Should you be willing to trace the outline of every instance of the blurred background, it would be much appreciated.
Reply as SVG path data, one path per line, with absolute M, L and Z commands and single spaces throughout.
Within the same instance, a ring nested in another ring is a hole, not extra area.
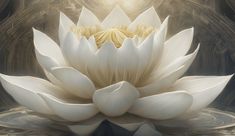
M 28 75 L 41 77 L 45 78 L 41 68 L 37 62 L 35 57 L 32 39 L 32 27 L 39 29 L 51 36 L 56 41 L 58 41 L 57 33 L 59 17 L 59 11 L 63 12 L 71 18 L 72 20 L 77 21 L 82 6 L 86 7 L 95 13 L 102 20 L 115 5 L 118 4 L 125 10 L 132 19 L 136 17 L 140 13 L 149 7 L 154 6 L 160 16 L 161 20 L 170 15 L 168 37 L 186 28 L 195 27 L 195 36 L 191 51 L 195 49 L 197 44 L 201 42 L 201 47 L 197 57 L 192 65 L 186 74 L 189 75 L 225 75 L 235 73 L 235 0 L 137 0 L 65 0 L 0 0 L 0 72 L 12 75 Z M 235 78 L 233 78 L 222 93 L 211 106 L 219 108 L 223 110 L 235 111 Z M 5 93 L 4 89 L 0 86 L 0 107 L 1 111 L 17 106 L 13 99 L 9 95 Z

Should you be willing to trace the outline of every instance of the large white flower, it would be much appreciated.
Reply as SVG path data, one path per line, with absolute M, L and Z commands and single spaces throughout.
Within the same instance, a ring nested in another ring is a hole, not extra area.
M 129 18 L 120 7 L 116 6 L 106 18 L 101 22 L 92 12 L 85 8 L 82 9 L 77 26 L 61 12 L 60 15 L 59 34 L 60 46 L 51 39 L 46 34 L 34 29 L 34 38 L 35 51 L 38 62 L 44 70 L 46 75 L 51 82 L 46 80 L 28 76 L 10 76 L 1 74 L 1 82 L 6 91 L 20 104 L 42 114 L 55 115 L 69 121 L 77 122 L 77 125 L 70 126 L 70 129 L 79 134 L 87 134 L 95 130 L 102 120 L 106 119 L 120 126 L 129 130 L 134 130 L 147 119 L 154 120 L 162 120 L 175 118 L 183 114 L 189 114 L 199 110 L 209 105 L 221 92 L 232 76 L 191 76 L 179 78 L 186 72 L 198 53 L 199 47 L 193 52 L 187 55 L 193 39 L 194 28 L 187 29 L 180 32 L 169 39 L 165 40 L 168 22 L 168 16 L 162 24 L 159 18 L 153 7 L 149 8 L 138 16 L 132 23 Z

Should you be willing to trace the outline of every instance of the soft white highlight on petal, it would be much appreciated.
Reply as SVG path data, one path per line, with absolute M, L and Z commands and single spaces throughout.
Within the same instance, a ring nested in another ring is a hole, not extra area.
M 169 119 L 176 117 L 187 111 L 188 107 L 189 109 L 191 105 L 194 98 L 185 91 L 174 91 L 176 92 L 161 93 L 163 94 L 154 95 L 146 97 L 139 98 L 134 104 L 132 108 L 128 111 L 131 113 L 145 118 L 149 118 L 158 120 Z
M 123 81 L 98 90 L 94 93 L 93 97 L 93 101 L 97 107 L 98 107 L 101 112 L 109 116 L 119 116 L 125 113 L 131 106 L 134 102 L 139 96 L 139 93 L 137 89 L 133 86 L 127 82 Z
M 107 17 L 103 20 L 102 25 L 104 28 L 109 28 L 117 26 L 128 26 L 131 22 L 129 18 L 123 10 L 118 6 L 117 6 L 106 16 Z
M 197 111 L 207 106 L 212 102 L 213 102 L 215 98 L 219 95 L 227 84 L 230 79 L 231 79 L 233 75 L 228 75 L 230 76 L 192 76 L 184 77 L 178 80 L 172 88 L 171 90 L 175 90 L 182 89 L 188 91 L 193 97 L 193 103 L 188 112 L 192 112 Z
M 60 44 L 62 45 L 64 41 L 64 39 L 67 34 L 71 29 L 74 25 L 75 27 L 75 25 L 72 20 L 69 19 L 64 13 L 60 12 L 60 16 L 59 29 L 59 36 Z
M 37 95 L 37 93 L 41 92 L 57 96 L 66 96 L 65 92 L 64 92 L 59 88 L 55 86 L 49 82 L 45 80 L 38 78 L 27 76 L 9 76 L 1 74 L 0 77 L 0 78 L 2 85 L 7 92 L 20 104 L 34 111 L 45 114 L 53 114 L 53 112 L 51 110 L 40 96 Z
M 71 103 L 67 101 L 65 100 L 67 99 L 60 99 L 51 95 L 46 94 L 42 93 L 37 94 L 39 95 L 45 100 L 48 105 L 53 111 L 55 114 L 62 118 L 66 120 L 75 122 L 76 121 L 80 121 L 88 119 L 94 116 L 98 113 L 98 110 L 94 104 L 90 103 Z
M 103 118 L 103 116 L 99 114 L 97 115 L 96 116 L 84 121 L 80 122 L 77 124 L 68 126 L 70 130 L 76 134 L 83 136 L 91 135 L 99 126 L 105 118 L 104 116 Z
M 46 70 L 45 69 L 43 70 L 48 80 L 49 80 L 55 85 L 59 85 L 60 87 L 61 83 L 53 74 L 52 74 Z
M 178 33 L 166 41 L 164 46 L 163 55 L 161 61 L 160 67 L 163 67 L 167 65 L 171 62 L 178 58 L 183 56 L 187 53 L 191 46 L 193 39 L 194 32 L 194 28 L 189 28 L 191 29 L 186 29 Z
M 135 20 L 129 25 L 129 29 L 134 30 L 135 30 L 138 25 L 140 25 L 151 26 L 155 28 L 159 28 L 160 24 L 161 26 L 161 21 L 159 17 L 154 8 L 155 7 L 152 7 L 148 9 L 144 11 L 144 12 L 137 16 Z
M 77 25 L 80 26 L 86 27 L 87 26 L 98 26 L 96 25 L 100 26 L 101 24 L 101 23 L 97 17 L 89 10 L 87 8 L 83 7 L 81 12 L 79 18 Z
M 72 94 L 82 98 L 92 98 L 92 96 L 95 90 L 95 87 L 91 80 L 88 77 L 77 70 L 71 67 L 53 67 L 51 71 L 54 76 L 62 83 L 61 86 L 61 87 L 65 89 Z
M 126 114 L 125 115 L 118 117 L 108 118 L 108 122 L 109 121 L 112 123 L 117 125 L 130 131 L 135 131 L 140 126 L 146 122 L 146 120 L 140 117 L 134 116 L 135 115 Z
M 56 66 L 66 66 L 68 65 L 64 58 L 59 46 L 50 38 L 45 34 L 35 29 L 33 29 L 34 37 L 34 45 L 37 59 L 40 65 L 47 70 L 50 71 L 50 68 Z

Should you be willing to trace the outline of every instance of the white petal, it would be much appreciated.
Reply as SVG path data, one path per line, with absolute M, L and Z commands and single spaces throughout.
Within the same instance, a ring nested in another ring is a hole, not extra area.
M 119 117 L 109 118 L 108 117 L 108 121 L 110 121 L 112 123 L 117 125 L 130 131 L 135 131 L 140 126 L 146 122 L 146 120 L 142 118 L 132 115 L 128 114 L 126 114 L 124 115 Z
M 87 65 L 89 75 L 95 83 L 96 85 L 101 86 L 106 86 L 111 84 L 113 79 L 114 73 L 116 69 L 116 56 L 117 50 L 115 46 L 111 43 L 105 43 L 95 54 L 91 59 L 89 62 L 87 59 L 88 67 Z M 84 59 L 85 61 L 85 58 Z
M 104 20 L 103 19 L 102 26 L 105 28 L 109 28 L 117 26 L 128 26 L 131 22 L 129 18 L 123 10 L 118 6 L 116 6 L 109 14 L 109 16 L 108 14 Z
M 91 80 L 88 77 L 77 70 L 71 67 L 53 67 L 51 71 L 54 76 L 62 83 L 61 85 L 63 86 L 60 86 L 64 88 L 72 94 L 82 98 L 92 98 L 92 96 L 95 90 L 95 87 Z
M 165 42 L 163 53 L 163 55 L 161 59 L 161 62 L 160 67 L 163 67 L 167 65 L 171 62 L 179 57 L 181 57 L 185 55 L 188 51 L 190 49 L 193 38 L 194 33 L 194 29 L 192 28 L 181 31 L 181 32 L 178 33 Z
M 35 29 L 33 29 L 34 35 L 34 45 L 37 59 L 40 65 L 47 70 L 50 71 L 50 68 L 56 66 L 66 66 L 68 65 L 64 58 L 62 53 L 58 45 L 51 39 L 45 34 Z
M 90 44 L 89 45 L 90 49 L 94 52 L 98 51 L 97 50 L 96 40 L 95 40 L 94 36 L 91 36 L 88 40 Z
M 159 63 L 159 61 L 162 55 L 163 47 L 167 31 L 168 20 L 169 18 L 168 16 L 164 21 L 160 27 L 159 31 L 156 32 L 151 35 L 148 36 L 141 44 L 138 48 L 140 59 L 141 64 L 140 69 L 143 68 L 145 68 L 145 73 L 142 75 L 147 75 L 152 72 L 152 71 Z M 141 73 L 140 71 L 137 73 Z M 141 82 L 140 84 L 142 84 Z
M 88 26 L 97 26 L 98 24 L 98 27 L 101 23 L 97 17 L 89 10 L 87 8 L 83 7 L 81 12 L 79 18 L 77 25 L 80 26 L 86 27 L 86 26 L 90 27 Z
M 61 82 L 52 74 L 46 70 L 44 68 L 44 72 L 46 76 L 48 79 L 49 80 L 54 84 L 60 86 L 61 84 Z
M 75 122 L 76 121 L 80 121 L 88 119 L 94 116 L 98 113 L 98 109 L 96 107 L 93 103 L 73 103 L 69 102 L 64 99 L 60 99 L 55 97 L 54 96 L 42 93 L 37 94 L 39 95 L 45 100 L 48 105 L 53 111 L 55 114 L 62 118 L 66 120 Z
M 68 126 L 70 130 L 76 134 L 84 136 L 82 135 L 89 135 L 93 133 L 99 126 L 105 118 L 101 115 L 99 114 L 97 115 L 96 116 L 84 121 L 80 122 L 79 123 L 79 124 L 72 125 Z
M 142 96 L 147 96 L 159 93 L 161 91 L 166 88 L 171 86 L 174 82 L 184 74 L 190 66 L 195 58 L 199 50 L 199 46 L 200 47 L 199 45 L 196 50 L 192 53 L 186 56 L 178 58 L 171 63 L 165 67 L 157 69 L 158 70 L 154 73 L 153 73 L 152 77 L 149 78 L 146 85 L 140 88 L 139 87 Z
M 135 20 L 130 24 L 129 29 L 134 30 L 135 30 L 135 29 L 138 25 L 142 25 L 151 26 L 155 28 L 159 28 L 160 24 L 161 26 L 161 21 L 159 17 L 154 8 L 155 7 L 152 7 L 146 10 L 138 16 L 137 16 Z
M 134 84 L 137 80 L 138 78 L 136 77 L 139 64 L 140 60 L 139 61 L 138 51 L 135 44 L 133 40 L 129 38 L 128 38 L 126 39 L 125 39 L 122 45 L 118 50 L 117 53 L 117 60 L 116 71 L 115 75 L 116 81 L 124 81 L 122 80 L 128 81 Z
M 160 78 L 153 81 L 147 85 L 142 87 L 139 87 L 138 89 L 140 92 L 141 96 L 147 96 L 156 94 L 160 92 L 168 87 L 169 87 L 184 73 L 186 68 L 185 67 L 187 66 L 182 66 L 177 69 L 172 71 L 173 72 L 167 73 L 163 76 Z
M 49 114 L 53 114 L 53 113 L 41 97 L 36 94 L 39 92 L 47 93 L 49 94 L 58 96 L 61 95 L 67 95 L 59 88 L 58 88 L 49 82 L 45 80 L 38 78 L 27 76 L 9 76 L 1 74 L 0 77 L 1 82 L 5 90 L 20 104 L 32 110 L 40 113 Z
M 87 74 L 86 66 L 87 68 L 87 64 L 90 60 L 92 55 L 94 55 L 94 51 L 93 53 L 89 47 L 89 43 L 90 44 L 86 38 L 85 37 L 81 37 L 79 41 L 78 40 L 76 36 L 71 32 L 66 36 L 64 44 L 62 49 L 64 54 L 66 58 L 70 63 L 71 65 L 83 73 Z
M 177 92 L 172 92 L 164 93 L 156 95 L 145 97 L 140 98 L 135 102 L 133 106 L 129 111 L 131 113 L 142 117 L 154 119 L 158 120 L 169 119 L 176 117 L 182 114 L 187 111 L 188 107 L 189 109 L 191 105 L 193 100 L 192 96 L 190 95 L 185 91 L 175 91 Z
M 137 89 L 127 82 L 123 81 L 98 90 L 94 93 L 93 97 L 93 101 L 99 109 L 100 111 L 109 116 L 119 116 L 125 113 L 131 106 L 134 102 L 139 96 L 139 93 Z
M 198 111 L 199 110 L 206 107 L 207 106 L 220 94 L 229 81 L 233 75 L 228 75 L 230 76 L 192 76 L 184 77 L 178 80 L 175 84 L 172 89 L 174 90 L 181 89 L 188 91 L 193 97 L 193 103 L 191 107 L 188 112 Z
M 60 12 L 60 16 L 59 29 L 59 37 L 60 43 L 62 46 L 65 37 L 69 31 L 70 31 L 73 26 L 75 26 L 75 25 L 72 20 L 69 19 L 64 13 Z

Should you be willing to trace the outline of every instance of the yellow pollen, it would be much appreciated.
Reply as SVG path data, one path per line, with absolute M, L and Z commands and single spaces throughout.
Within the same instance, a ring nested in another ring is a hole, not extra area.
M 106 29 L 101 29 L 101 28 L 97 26 L 87 27 L 72 27 L 71 30 L 74 33 L 79 37 L 81 36 L 85 36 L 87 38 L 94 36 L 98 48 L 100 48 L 104 43 L 109 42 L 113 42 L 114 44 L 117 48 L 121 47 L 121 46 L 123 42 L 126 38 L 133 38 L 135 35 L 139 37 L 139 38 L 143 38 L 147 37 L 150 33 L 154 31 L 154 28 L 149 26 L 142 25 L 138 25 L 134 31 L 129 30 L 127 26 L 122 26 Z

